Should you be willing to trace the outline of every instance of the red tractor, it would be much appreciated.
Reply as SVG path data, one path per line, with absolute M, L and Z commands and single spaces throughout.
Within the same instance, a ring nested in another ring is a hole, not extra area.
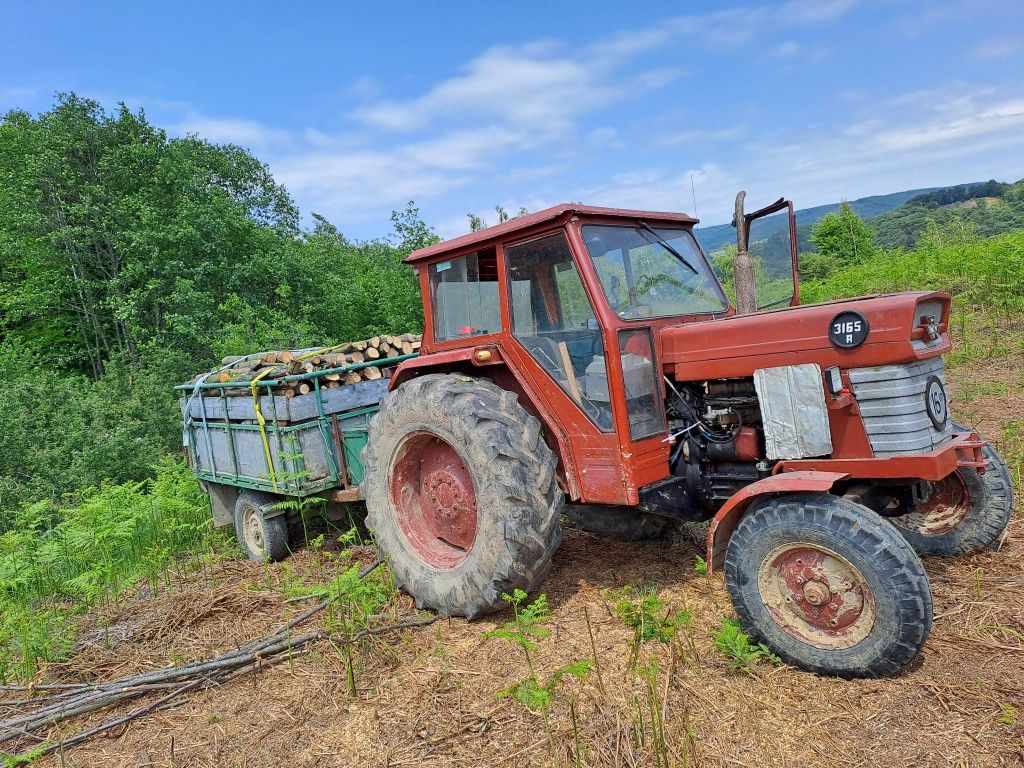
M 586 525 L 636 536 L 660 532 L 678 522 L 710 521 L 706 544 L 708 572 L 721 570 L 742 625 L 789 663 L 821 673 L 864 677 L 897 673 L 916 656 L 931 631 L 933 594 L 918 554 L 950 556 L 980 551 L 997 541 L 1008 524 L 1014 493 L 1005 464 L 990 442 L 949 416 L 942 356 L 949 350 L 950 295 L 938 292 L 906 293 L 803 306 L 798 305 L 796 234 L 792 204 L 785 200 L 744 216 L 737 200 L 734 307 L 694 236 L 695 219 L 685 214 L 560 205 L 414 252 L 406 260 L 418 271 L 426 320 L 421 355 L 400 365 L 369 429 L 363 486 L 370 525 L 397 581 L 422 607 L 471 618 L 502 607 L 502 593 L 538 588 L 561 541 L 561 517 L 569 512 Z

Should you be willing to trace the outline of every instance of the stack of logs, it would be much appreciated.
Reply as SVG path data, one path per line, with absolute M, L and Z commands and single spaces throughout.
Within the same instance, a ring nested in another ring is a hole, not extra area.
M 421 342 L 421 335 L 408 333 L 400 336 L 385 335 L 335 346 L 322 351 L 296 350 L 285 350 L 244 357 L 227 357 L 222 360 L 224 369 L 209 378 L 210 382 L 237 383 L 239 388 L 228 388 L 225 393 L 230 396 L 250 395 L 249 382 L 258 377 L 260 382 L 270 383 L 288 376 L 332 370 L 355 364 L 369 364 L 354 370 L 329 372 L 320 376 L 321 388 L 333 388 L 366 380 L 377 380 L 383 376 L 380 367 L 372 363 L 418 352 Z M 273 389 L 275 394 L 290 397 L 307 394 L 313 390 L 312 379 L 278 383 Z

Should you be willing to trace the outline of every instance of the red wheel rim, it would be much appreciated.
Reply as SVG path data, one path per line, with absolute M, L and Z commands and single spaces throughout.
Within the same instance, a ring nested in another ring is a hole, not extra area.
M 472 549 L 477 536 L 477 507 L 473 479 L 462 459 L 453 447 L 435 435 L 423 432 L 408 436 L 397 451 L 391 472 L 390 495 L 400 529 L 408 544 L 425 563 L 436 568 L 452 568 L 464 560 Z
M 795 542 L 778 547 L 766 556 L 759 569 L 758 586 L 763 602 L 778 625 L 793 637 L 816 647 L 829 650 L 838 650 L 851 647 L 869 635 L 875 620 L 875 605 L 872 591 L 860 571 L 841 555 L 824 547 L 809 543 Z
M 891 518 L 892 522 L 900 528 L 923 535 L 930 536 L 942 535 L 955 529 L 966 517 L 970 509 L 970 494 L 965 480 L 959 472 L 954 472 L 945 478 L 932 484 L 932 494 L 928 500 L 919 504 L 910 512 L 905 515 Z

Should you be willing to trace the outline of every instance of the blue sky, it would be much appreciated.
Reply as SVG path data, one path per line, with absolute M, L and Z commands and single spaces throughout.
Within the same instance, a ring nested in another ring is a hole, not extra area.
M 1024 174 L 1024 8 L 1019 2 L 831 0 L 781 3 L 555 2 L 276 3 L 182 2 L 66 3 L 0 2 L 0 112 L 17 106 L 34 112 L 48 109 L 55 91 L 73 90 L 111 106 L 123 100 L 175 135 L 190 133 L 251 148 L 289 189 L 305 214 L 321 212 L 352 237 L 369 238 L 388 233 L 390 211 L 415 199 L 427 221 L 446 237 L 465 232 L 467 211 L 494 222 L 493 205 L 534 210 L 563 200 L 693 212 L 692 179 L 697 213 L 707 225 L 728 220 L 735 191 L 745 187 L 751 208 L 785 194 L 801 207 L 905 189 L 985 179 L 1017 180 Z

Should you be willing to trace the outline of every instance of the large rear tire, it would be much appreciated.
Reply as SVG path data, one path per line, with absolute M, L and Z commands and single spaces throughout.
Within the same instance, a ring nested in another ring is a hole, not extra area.
M 545 578 L 562 537 L 559 522 L 565 500 L 556 479 L 556 457 L 544 441 L 539 421 L 521 407 L 515 395 L 487 381 L 459 375 L 432 374 L 412 379 L 387 395 L 369 426 L 369 439 L 363 454 L 367 522 L 399 585 L 412 595 L 418 607 L 432 609 L 445 616 L 459 615 L 471 618 L 503 607 L 502 594 L 519 589 L 530 592 Z
M 891 518 L 892 523 L 920 554 L 950 557 L 979 552 L 991 547 L 999 540 L 1009 523 L 1014 505 L 1013 483 L 1007 465 L 995 447 L 990 443 L 981 450 L 990 464 L 980 476 L 975 469 L 965 468 L 958 470 L 942 480 L 931 484 L 931 494 L 928 499 L 906 515 Z M 954 422 L 954 426 L 960 431 L 969 431 L 970 427 Z
M 790 664 L 821 674 L 849 677 L 874 677 L 896 674 L 914 659 L 926 642 L 932 623 L 932 596 L 928 578 L 916 553 L 891 524 L 864 506 L 830 495 L 795 494 L 768 499 L 743 515 L 728 544 L 725 568 L 726 583 L 736 610 L 745 628 Z

